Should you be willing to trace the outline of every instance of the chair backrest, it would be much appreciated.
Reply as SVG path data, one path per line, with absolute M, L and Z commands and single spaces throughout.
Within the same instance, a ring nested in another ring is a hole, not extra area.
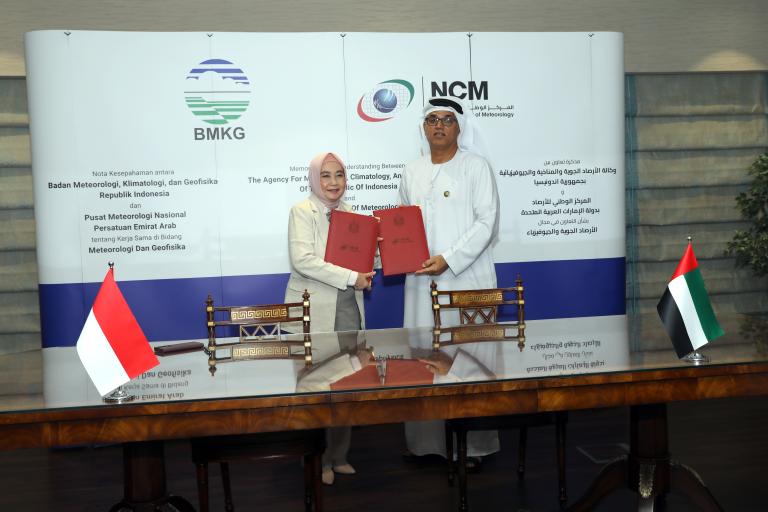
M 451 327 L 435 328 L 433 332 L 433 343 L 432 348 L 436 351 L 444 347 L 467 343 L 505 341 L 516 341 L 521 352 L 525 345 L 524 327 L 519 328 L 517 323 L 503 323 L 489 324 L 484 324 L 461 325 Z
M 241 360 L 264 359 L 303 359 L 308 367 L 312 363 L 310 325 L 310 294 L 305 290 L 302 302 L 239 306 L 215 306 L 211 294 L 206 300 L 206 320 L 208 335 L 209 370 L 214 374 L 216 363 Z M 283 339 L 281 328 L 282 324 L 302 322 L 303 339 Z M 226 343 L 217 342 L 217 330 L 230 332 L 237 328 L 237 341 Z M 292 347 L 303 347 L 303 352 L 297 353 Z
M 522 278 L 518 275 L 514 287 L 470 290 L 439 291 L 436 284 L 433 280 L 430 287 L 434 325 L 433 348 L 437 349 L 448 344 L 488 341 L 517 340 L 522 351 L 525 339 L 524 288 Z M 498 308 L 505 305 L 516 306 L 516 320 L 498 324 Z M 458 311 L 459 319 L 459 326 L 444 326 L 442 315 L 448 311 Z

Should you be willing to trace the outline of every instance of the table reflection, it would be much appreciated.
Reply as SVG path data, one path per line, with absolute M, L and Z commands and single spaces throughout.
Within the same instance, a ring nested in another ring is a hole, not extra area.
M 210 373 L 209 357 L 202 351 L 162 357 L 158 366 L 123 387 L 143 402 L 183 401 L 211 398 L 231 398 L 445 384 L 531 378 L 626 370 L 629 363 L 629 342 L 626 316 L 528 321 L 523 346 L 515 335 L 503 341 L 474 335 L 475 342 L 459 336 L 460 342 L 438 342 L 434 329 L 389 329 L 342 333 L 312 333 L 311 364 L 307 364 L 302 335 L 285 335 L 271 342 L 303 342 L 290 349 L 301 357 L 293 358 L 231 360 L 225 352 L 220 355 L 227 363 L 213 361 L 216 372 Z M 82 367 L 74 348 L 52 348 L 43 350 L 44 407 L 66 407 L 101 404 L 101 398 Z

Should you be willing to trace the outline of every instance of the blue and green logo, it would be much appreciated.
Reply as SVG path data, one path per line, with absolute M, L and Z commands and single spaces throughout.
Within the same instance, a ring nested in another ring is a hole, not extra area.
M 222 59 L 208 59 L 200 63 L 189 71 L 186 80 L 188 84 L 185 91 L 185 99 L 188 107 L 196 117 L 209 124 L 216 125 L 225 125 L 240 118 L 249 106 L 250 98 L 250 82 L 242 69 L 230 61 Z
M 369 92 L 363 95 L 360 99 L 357 106 L 357 112 L 360 118 L 368 122 L 378 122 L 385 121 L 392 118 L 398 113 L 408 107 L 412 102 L 414 95 L 414 87 L 410 82 L 400 79 L 393 79 L 379 83 Z

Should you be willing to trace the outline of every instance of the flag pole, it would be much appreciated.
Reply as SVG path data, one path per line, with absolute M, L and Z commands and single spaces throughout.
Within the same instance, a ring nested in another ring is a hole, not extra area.
M 682 357 L 681 359 L 686 362 L 695 365 L 700 365 L 711 361 L 710 357 L 701 354 L 698 350 L 694 350 L 694 351 Z M 689 246 L 692 242 L 692 236 L 688 235 L 687 240 Z
M 119 387 L 109 393 L 103 397 L 103 401 L 110 404 L 131 402 L 137 398 L 135 395 L 130 394 L 123 389 L 123 386 L 119 386 Z M 114 270 L 114 262 L 108 262 L 108 266 L 110 270 Z

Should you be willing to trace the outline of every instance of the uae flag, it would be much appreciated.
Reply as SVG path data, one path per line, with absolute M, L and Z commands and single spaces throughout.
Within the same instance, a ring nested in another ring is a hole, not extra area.
M 159 362 L 118 287 L 114 279 L 114 270 L 110 268 L 100 288 L 76 345 L 77 352 L 86 370 L 100 394 L 104 395 L 157 365 Z
M 664 293 L 657 306 L 657 310 L 666 330 L 672 341 L 678 357 L 682 358 L 723 334 L 722 330 L 715 316 L 693 251 L 692 244 L 689 243 L 687 249 L 670 280 Z

